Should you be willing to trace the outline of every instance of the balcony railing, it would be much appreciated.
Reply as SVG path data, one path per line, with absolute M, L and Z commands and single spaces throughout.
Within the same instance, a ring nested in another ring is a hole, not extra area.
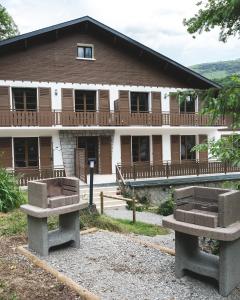
M 224 174 L 236 172 L 240 172 L 240 167 L 236 166 L 232 166 L 231 164 L 218 161 L 193 161 L 171 162 L 167 161 L 165 162 L 161 162 L 155 163 L 150 162 L 127 164 L 120 164 L 117 166 L 119 171 L 115 173 L 118 177 L 120 173 L 124 180 L 138 179 L 157 178 L 166 178 L 180 176 L 186 176 L 193 175 L 197 176 L 207 174 L 215 174 L 224 173 Z
M 158 113 L 154 112 L 144 113 L 116 112 L 99 112 L 101 111 L 87 112 L 61 111 L 28 111 L 0 110 L 0 127 L 30 126 L 45 126 L 49 127 L 61 125 L 64 126 L 163 126 L 167 125 L 174 126 L 227 126 L 224 117 L 220 117 L 219 119 L 212 123 L 209 116 L 196 113 L 172 113 L 166 112 Z

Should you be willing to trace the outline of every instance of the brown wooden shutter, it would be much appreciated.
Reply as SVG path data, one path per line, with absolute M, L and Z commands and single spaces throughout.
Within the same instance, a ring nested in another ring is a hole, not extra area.
M 62 110 L 65 111 L 73 111 L 74 109 L 74 104 L 73 93 L 73 89 L 68 88 L 64 88 L 63 90 L 62 88 Z
M 52 138 L 50 137 L 40 137 L 40 163 L 41 167 L 52 167 Z
M 101 136 L 100 139 L 100 170 L 101 174 L 112 174 L 112 153 L 111 140 L 111 136 Z
M 12 165 L 12 138 L 10 137 L 3 137 L 5 138 L 0 138 L 0 166 L 5 168 L 10 167 L 11 169 Z
M 152 137 L 153 153 L 153 162 L 155 163 L 159 162 L 158 163 L 162 161 L 162 136 L 160 135 L 153 135 Z
M 0 89 L 0 110 L 9 110 L 10 108 L 10 92 L 9 90 L 10 88 L 6 86 L 1 86 Z
M 42 111 L 51 111 L 51 88 L 38 88 L 39 100 L 39 110 Z
M 128 112 L 130 111 L 129 100 L 129 91 L 119 91 L 119 100 L 118 107 L 120 112 Z
M 208 151 L 203 151 L 205 152 L 199 152 L 199 161 L 207 161 L 208 159 Z M 207 142 L 207 140 L 208 136 L 206 135 L 199 135 L 199 144 L 203 144 L 203 143 Z
M 170 98 L 170 113 L 179 113 L 179 104 L 177 96 L 175 93 L 170 93 L 169 100 Z
M 171 135 L 171 160 L 172 164 L 174 162 L 179 162 L 180 160 L 180 136 L 178 135 Z
M 131 136 L 121 136 L 121 163 L 124 164 L 131 164 L 132 159 L 131 158 Z
M 161 93 L 159 92 L 152 92 L 151 97 L 152 95 L 152 112 L 161 112 Z
M 109 90 L 99 90 L 99 111 L 105 112 L 109 112 L 110 110 L 110 103 L 109 94 Z

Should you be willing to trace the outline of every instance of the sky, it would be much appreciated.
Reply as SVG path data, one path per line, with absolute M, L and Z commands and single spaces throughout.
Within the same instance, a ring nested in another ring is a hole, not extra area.
M 209 62 L 235 59 L 240 57 L 240 41 L 237 37 L 229 39 L 227 43 L 218 42 L 218 36 L 219 30 L 217 29 L 208 33 L 203 33 L 194 40 L 183 25 L 183 19 L 193 16 L 198 10 L 196 4 L 200 0 L 111 0 L 0 0 L 0 3 L 6 8 L 13 18 L 18 26 L 21 33 L 24 33 L 77 18 L 88 15 L 128 36 L 186 66 Z

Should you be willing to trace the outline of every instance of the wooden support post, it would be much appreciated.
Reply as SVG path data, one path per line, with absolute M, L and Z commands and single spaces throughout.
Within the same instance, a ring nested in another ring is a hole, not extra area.
M 136 205 L 135 200 L 135 196 L 133 196 L 132 201 L 133 201 L 132 204 L 133 218 L 133 223 L 137 222 L 136 221 L 136 207 L 135 203 Z
M 103 214 L 104 210 L 104 199 L 103 192 L 100 192 L 100 213 Z

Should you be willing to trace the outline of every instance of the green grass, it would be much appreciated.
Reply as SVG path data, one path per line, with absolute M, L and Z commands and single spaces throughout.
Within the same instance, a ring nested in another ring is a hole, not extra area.
M 80 223 L 80 229 L 95 227 L 102 229 L 116 232 L 127 233 L 135 233 L 135 234 L 151 236 L 169 234 L 168 230 L 160 226 L 154 225 L 149 224 L 137 221 L 134 225 L 130 220 L 114 219 L 105 215 L 93 214 L 86 212 L 81 212 Z M 26 215 L 22 213 L 19 209 L 13 211 L 5 214 L 0 214 L 0 236 L 6 236 L 21 235 L 26 234 L 27 230 L 27 226 Z M 58 220 L 57 217 L 50 217 L 48 220 L 48 226 L 50 230 L 57 228 L 58 224 Z

